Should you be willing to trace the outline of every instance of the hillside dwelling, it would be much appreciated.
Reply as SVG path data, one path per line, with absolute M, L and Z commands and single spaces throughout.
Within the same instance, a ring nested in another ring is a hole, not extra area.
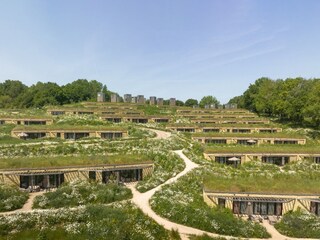
M 204 113 L 192 114 L 177 114 L 177 116 L 186 118 L 191 119 L 202 120 L 209 119 L 213 120 L 228 119 L 235 119 L 239 120 L 244 119 L 248 120 L 253 119 L 258 119 L 260 118 L 256 115 L 249 114 L 247 115 L 228 114 L 226 114 L 218 113 L 202 112 Z
M 92 110 L 88 110 L 83 108 L 75 109 L 77 108 L 64 109 L 66 108 L 63 108 L 59 109 L 48 109 L 47 112 L 48 114 L 56 116 L 63 115 L 82 115 L 89 114 L 87 115 L 97 114 L 97 111 Z
M 121 123 L 122 122 L 122 118 L 118 117 L 106 117 L 105 120 L 109 122 L 117 123 Z
M 203 190 L 203 195 L 204 201 L 210 206 L 218 206 L 231 209 L 233 213 L 240 216 L 244 215 L 273 216 L 281 216 L 289 211 L 293 211 L 299 208 L 310 212 L 316 215 L 320 216 L 320 195 L 306 194 L 278 194 L 262 193 L 240 192 L 216 192 L 207 190 Z
M 49 119 L 43 118 L 44 119 L 32 118 L 3 118 L 1 119 L 0 120 L 0 125 L 3 124 L 7 124 L 24 125 L 49 125 L 53 124 L 53 119 Z
M 192 139 L 198 142 L 200 142 L 206 144 L 233 144 L 250 145 L 271 144 L 294 144 L 305 145 L 306 143 L 306 139 L 298 138 L 283 138 L 261 137 L 252 137 L 248 136 L 244 137 L 237 137 L 211 136 L 193 136 Z
M 192 132 L 192 133 L 196 132 L 198 128 L 197 127 L 187 126 L 167 126 L 166 129 L 167 129 L 178 132 Z
M 167 123 L 171 120 L 170 119 L 169 117 L 152 117 L 150 118 L 151 122 L 160 123 Z
M 62 110 L 53 110 L 48 113 L 55 116 L 63 115 L 67 113 L 66 112 Z
M 282 132 L 282 129 L 280 128 L 271 128 L 249 127 L 241 127 L 223 126 L 215 126 L 217 127 L 211 126 L 213 127 L 201 127 L 199 132 L 211 132 L 230 133 L 273 133 Z
M 274 164 L 279 166 L 283 166 L 291 162 L 296 161 L 302 161 L 308 159 L 316 159 L 320 158 L 320 153 L 315 154 L 307 153 L 294 153 L 290 154 L 280 153 L 235 153 L 229 152 L 231 153 L 204 153 L 204 157 L 208 160 L 218 162 L 216 163 L 228 164 L 228 160 L 230 160 L 230 158 L 235 157 L 240 159 L 238 164 L 242 164 L 246 162 L 253 161 L 260 161 L 264 163 Z
M 112 182 L 117 183 L 134 182 L 142 180 L 147 176 L 151 175 L 153 171 L 153 163 L 149 162 L 144 163 L 128 164 L 108 164 L 92 166 L 77 166 L 41 168 L 19 169 L 6 169 L 0 170 L 0 184 L 13 185 L 31 191 L 36 191 L 60 187 L 59 186 L 63 183 L 78 180 L 91 180 L 104 183 L 110 183 Z
M 148 117 L 130 117 L 126 116 L 128 117 L 124 117 L 125 121 L 135 123 L 141 123 L 145 124 L 149 122 L 149 121 Z
M 269 120 L 253 120 L 237 118 L 229 119 L 228 120 L 221 118 L 213 119 L 207 119 L 203 118 L 192 119 L 192 116 L 189 117 L 189 118 L 191 122 L 199 124 L 268 124 L 269 122 Z
M 25 129 L 21 130 L 17 130 L 13 129 L 11 133 L 12 138 L 13 137 L 18 138 L 26 140 L 30 139 L 49 138 L 58 138 L 68 140 L 76 140 L 87 137 L 107 139 L 112 139 L 123 138 L 128 136 L 128 134 L 127 130 L 111 130 L 113 129 L 107 130 L 71 130 L 66 129 L 56 130 L 45 129 L 31 130 Z

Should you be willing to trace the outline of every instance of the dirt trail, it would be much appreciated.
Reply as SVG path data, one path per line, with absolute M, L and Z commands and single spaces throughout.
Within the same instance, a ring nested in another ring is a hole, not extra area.
M 33 192 L 29 194 L 29 197 L 25 204 L 24 204 L 22 208 L 11 211 L 5 212 L 1 212 L 0 215 L 4 215 L 8 214 L 24 212 L 28 212 L 32 211 L 32 207 L 33 203 L 35 197 L 38 196 L 42 195 L 46 192 L 42 191 L 40 192 Z

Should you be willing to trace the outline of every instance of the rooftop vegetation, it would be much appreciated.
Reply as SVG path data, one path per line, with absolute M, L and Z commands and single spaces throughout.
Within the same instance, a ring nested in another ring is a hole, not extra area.
M 281 126 L 272 123 L 264 124 L 228 124 L 230 123 L 222 124 L 205 124 L 187 123 L 173 123 L 166 125 L 169 127 L 192 127 L 201 128 L 205 127 L 216 128 L 224 127 L 235 128 L 244 128 L 248 129 L 253 128 L 281 128 Z
M 204 179 L 204 188 L 206 191 L 221 192 L 234 192 L 243 193 L 247 192 L 275 194 L 320 194 L 320 173 L 309 176 L 309 178 L 307 174 L 291 174 L 287 172 L 283 173 L 273 174 L 272 176 L 256 174 L 253 173 L 248 175 L 242 174 L 234 176 L 223 176 L 219 174 L 213 174 L 207 175 Z
M 277 145 L 261 145 L 257 146 L 239 145 L 222 145 L 208 146 L 204 147 L 204 152 L 208 154 L 213 153 L 249 153 L 247 154 L 254 153 L 263 153 L 296 154 L 319 154 L 320 156 L 320 148 L 319 144 L 313 143 L 314 144 L 298 145 L 299 144 L 293 145 L 283 145 L 285 144 Z
M 122 131 L 127 130 L 126 127 L 113 125 L 109 124 L 110 125 L 98 125 L 94 126 L 90 125 L 71 125 L 59 124 L 57 125 L 27 125 L 29 126 L 21 125 L 17 126 L 12 130 L 15 131 L 37 131 L 44 130 L 42 131 L 59 130 L 78 130 L 91 131 L 89 130 L 96 131 L 111 130 L 118 131 Z
M 87 204 L 107 204 L 113 202 L 120 201 L 131 198 L 132 194 L 130 190 L 124 186 L 116 184 L 107 184 L 94 182 L 82 181 L 76 181 L 70 183 L 64 184 L 55 191 L 51 192 L 48 192 L 43 195 L 36 197 L 33 204 L 33 208 L 43 208 L 41 209 L 68 207 L 74 207 Z
M 224 133 L 206 132 L 203 132 L 199 133 L 193 133 L 192 136 L 195 137 L 219 137 L 223 138 L 230 137 L 235 137 L 254 138 L 301 138 L 305 138 L 305 135 L 293 132 L 291 133 L 286 132 L 270 133 Z
M 133 155 L 90 155 L 68 156 L 49 156 L 29 157 L 25 157 L 5 158 L 1 159 L 0 164 L 0 169 L 8 169 L 29 168 L 27 169 L 36 168 L 45 168 L 49 167 L 53 168 L 56 167 L 79 166 L 88 166 L 108 164 L 131 164 L 138 163 L 151 162 L 149 157 L 145 155 L 137 155 L 131 154 Z

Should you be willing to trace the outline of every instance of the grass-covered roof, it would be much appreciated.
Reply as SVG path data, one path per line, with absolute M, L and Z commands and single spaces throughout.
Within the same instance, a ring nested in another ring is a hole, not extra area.
M 276 174 L 271 177 L 267 177 L 264 175 L 232 176 L 224 176 L 212 174 L 204 178 L 204 188 L 206 191 L 221 192 L 236 192 L 240 193 L 249 192 L 262 193 L 293 194 L 320 194 L 320 175 L 314 175 L 311 177 L 306 177 L 305 173 L 304 175 L 295 174 Z
M 208 154 L 213 153 L 211 154 L 220 153 L 241 153 L 245 154 L 260 153 L 269 153 L 292 154 L 319 154 L 320 156 L 320 146 L 319 144 L 297 145 L 299 144 L 293 145 L 284 145 L 280 144 L 282 145 L 263 145 L 255 146 L 257 145 L 252 146 L 244 145 L 224 145 L 206 146 L 204 150 L 204 152 Z
M 31 168 L 45 168 L 81 166 L 90 166 L 108 164 L 131 164 L 138 163 L 151 162 L 150 158 L 145 155 L 133 155 L 102 155 L 88 156 L 84 155 L 76 156 L 56 156 L 48 157 L 50 156 L 32 157 L 25 157 L 9 158 L 5 158 L 0 160 L 0 169 L 8 169 Z
M 287 132 L 267 133 L 233 133 L 205 132 L 201 132 L 199 133 L 193 133 L 192 136 L 195 137 L 216 137 L 227 138 L 232 137 L 251 138 L 297 138 L 301 139 L 306 137 L 305 136 L 301 134 L 293 132 L 287 133 Z
M 14 128 L 13 131 L 37 131 L 44 130 L 42 131 L 62 130 L 74 130 L 93 131 L 105 131 L 103 130 L 110 131 L 125 131 L 128 129 L 127 128 L 119 126 L 109 125 L 111 126 L 105 125 L 99 125 L 95 126 L 91 125 L 67 125 L 60 124 L 56 125 L 29 125 L 27 126 L 21 125 Z

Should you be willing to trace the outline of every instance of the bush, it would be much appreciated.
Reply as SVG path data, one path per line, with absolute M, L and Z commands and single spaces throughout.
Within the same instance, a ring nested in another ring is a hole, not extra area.
M 117 203 L 112 206 L 96 205 L 91 205 L 84 207 L 73 209 L 60 209 L 56 211 L 37 211 L 30 213 L 23 213 L 6 216 L 0 216 L 0 238 L 11 239 L 75 239 L 79 240 L 92 239 L 112 239 L 151 240 L 160 240 L 177 239 L 170 236 L 170 232 L 166 230 L 151 219 L 143 214 L 141 210 L 128 203 Z
M 320 239 L 320 218 L 308 212 L 297 209 L 299 210 L 293 212 L 291 211 L 287 213 L 282 217 L 281 221 L 275 224 L 275 228 L 282 234 L 290 237 L 301 238 L 311 238 Z
M 92 183 L 84 181 L 76 181 L 59 187 L 56 191 L 52 192 L 48 192 L 41 196 L 37 196 L 34 201 L 33 208 L 50 208 L 73 207 L 88 204 L 105 204 L 117 201 L 128 199 L 132 197 L 132 194 L 130 190 L 123 186 L 118 185 L 114 184 L 105 184 L 93 182 Z
M 2 185 L 0 183 L 0 212 L 9 211 L 21 208 L 24 205 L 28 198 L 28 193 L 20 191 L 18 188 L 10 186 Z
M 194 171 L 180 178 L 175 184 L 163 186 L 161 190 L 152 197 L 150 203 L 155 212 L 168 219 L 174 222 L 193 227 L 210 232 L 239 237 L 246 237 L 265 238 L 270 237 L 265 228 L 264 228 L 257 223 L 249 222 L 236 218 L 229 209 L 219 208 L 211 208 L 203 201 L 202 192 L 202 179 L 206 174 L 206 170 L 202 168 L 194 170 Z

